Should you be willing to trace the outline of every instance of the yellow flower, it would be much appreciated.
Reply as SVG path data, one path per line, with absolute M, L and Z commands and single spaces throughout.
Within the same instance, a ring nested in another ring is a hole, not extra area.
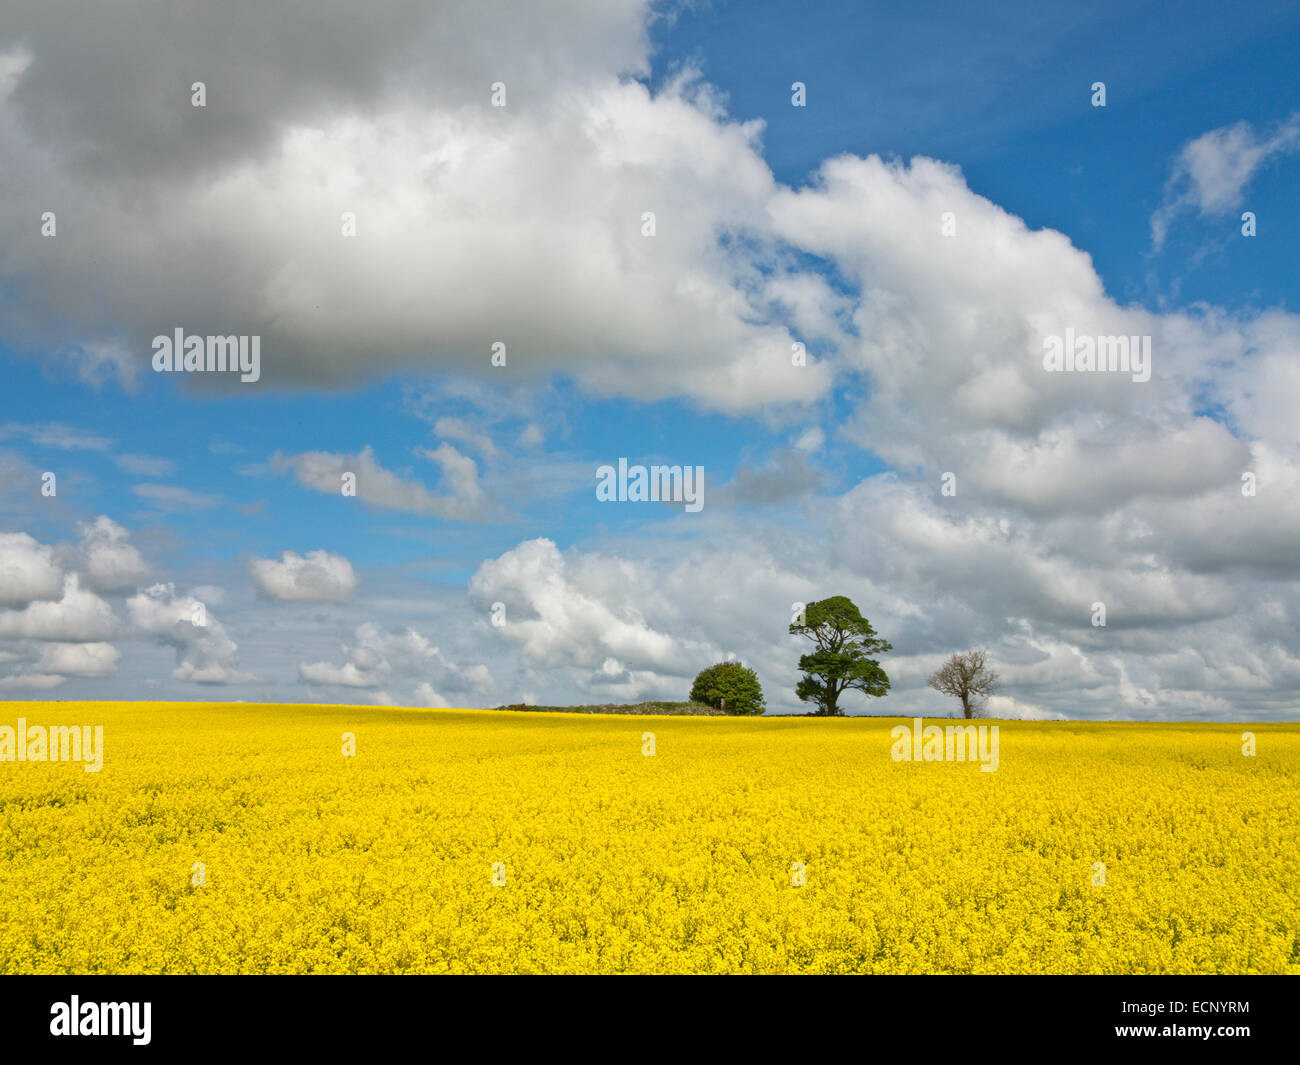
M 1300 726 L 1252 725 L 1258 753 L 1242 755 L 1240 725 L 1002 722 L 998 770 L 957 762 L 894 762 L 890 721 L 586 716 L 285 705 L 8 703 L 7 721 L 104 726 L 104 765 L 98 774 L 61 762 L 0 763 L 0 973 L 456 972 L 1161 973 L 1300 972 Z M 343 732 L 355 733 L 356 755 L 343 755 Z M 645 731 L 655 732 L 654 755 L 642 753 Z

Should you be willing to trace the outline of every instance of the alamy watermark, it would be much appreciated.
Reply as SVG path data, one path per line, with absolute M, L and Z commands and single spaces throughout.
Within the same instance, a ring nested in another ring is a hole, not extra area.
M 103 726 L 28 726 L 26 719 L 19 717 L 16 726 L 0 725 L 0 761 L 33 762 L 61 761 L 82 762 L 85 772 L 100 772 L 103 764 Z
M 1043 369 L 1049 372 L 1112 372 L 1131 373 L 1133 382 L 1144 383 L 1151 379 L 1151 336 L 1113 336 L 1075 335 L 1073 328 L 1067 328 L 1064 336 L 1050 335 L 1044 338 Z
M 915 718 L 911 727 L 904 725 L 895 726 L 891 731 L 891 737 L 895 742 L 890 753 L 894 761 L 939 761 L 980 762 L 980 772 L 996 772 L 999 765 L 999 726 L 973 725 L 924 726 L 922 718 Z
M 69 1002 L 57 1001 L 50 1006 L 51 1018 L 49 1029 L 51 1036 L 130 1036 L 134 1045 L 148 1045 L 151 1040 L 151 1002 L 81 1002 L 78 995 L 72 995 Z
M 618 466 L 604 465 L 597 468 L 596 498 L 602 502 L 673 502 L 684 503 L 686 512 L 699 512 L 704 504 L 704 468 L 700 466 L 657 466 L 629 465 L 626 457 L 619 457 Z
M 260 335 L 186 335 L 183 328 L 177 326 L 172 336 L 156 335 L 152 343 L 153 352 L 152 366 L 155 372 L 238 372 L 243 383 L 254 383 L 260 379 Z

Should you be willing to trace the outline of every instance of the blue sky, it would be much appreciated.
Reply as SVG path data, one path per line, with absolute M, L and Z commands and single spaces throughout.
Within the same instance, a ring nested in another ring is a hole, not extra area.
M 727 93 L 733 114 L 765 120 L 764 156 L 779 181 L 797 185 L 807 180 L 826 157 L 842 152 L 929 156 L 959 164 L 973 190 L 1012 210 L 1032 226 L 1059 229 L 1092 255 L 1109 291 L 1123 301 L 1255 299 L 1269 305 L 1295 298 L 1294 255 L 1284 230 L 1249 248 L 1233 240 L 1238 228 L 1225 219 L 1222 245 L 1200 269 L 1189 273 L 1177 298 L 1167 288 L 1172 276 L 1184 277 L 1182 256 L 1155 263 L 1158 284 L 1148 285 L 1149 220 L 1178 149 L 1205 131 L 1245 120 L 1264 128 L 1286 118 L 1296 106 L 1300 13 L 1293 5 L 1251 5 L 1132 3 L 1050 8 L 1034 3 L 919 4 L 900 9 L 850 3 L 800 4 L 705 4 L 659 29 L 656 77 L 683 61 L 697 61 L 710 81 Z M 1250 189 L 1257 214 L 1285 215 L 1295 188 L 1294 168 L 1282 166 L 1261 173 Z M 1107 109 L 1080 108 L 1077 101 L 1097 79 L 1108 84 Z M 811 87 L 810 115 L 789 106 L 789 83 L 802 80 Z M 1182 235 L 1195 249 L 1210 235 L 1196 232 Z
M 562 4 L 545 27 L 492 10 L 448 23 L 395 3 L 369 37 L 339 14 L 304 27 L 278 59 L 180 27 L 156 70 L 130 75 L 96 57 L 93 32 L 30 7 L 0 31 L 0 146 L 12 177 L 0 227 L 0 351 L 6 383 L 0 421 L 0 524 L 20 566 L 49 564 L 49 591 L 3 598 L 4 697 L 229 698 L 491 705 L 681 697 L 694 670 L 730 654 L 758 667 L 774 710 L 792 712 L 797 647 L 783 631 L 792 602 L 849 593 L 896 646 L 892 711 L 943 711 L 923 679 L 946 652 L 986 643 L 1008 682 L 998 712 L 1036 716 L 1295 716 L 1297 700 L 1295 526 L 1294 366 L 1300 14 L 1294 7 L 1124 4 L 1045 12 L 1037 5 L 715 5 L 612 5 L 597 18 Z M 1110 330 L 1156 334 L 1154 388 L 1046 382 L 1027 353 L 1042 329 Z M 264 379 L 248 387 L 150 370 L 148 338 L 175 328 L 263 335 Z M 706 509 L 597 502 L 595 469 L 618 459 L 705 467 Z M 93 590 L 114 620 L 108 630 L 78 629 L 65 580 L 93 588 L 89 525 L 103 515 L 140 560 Z M 951 260 L 929 230 L 894 222 L 950 203 L 970 252 Z M 176 618 L 199 599 L 220 619 L 223 640 L 176 632 Z M 1228 510 L 1242 470 L 1259 470 L 1273 493 L 1250 512 Z M 360 500 L 321 487 L 365 457 L 374 465 Z M 807 373 L 772 367 L 797 337 L 814 357 Z M 934 488 L 948 469 L 978 489 L 946 505 Z M 1096 597 L 1120 604 L 1106 633 L 1086 621 Z M 337 231 L 339 210 L 357 211 L 361 233 L 349 245 Z M 509 336 L 509 369 L 488 365 L 489 343 Z M 323 58 L 348 42 L 355 65 L 336 70 Z M 198 110 L 185 87 L 206 75 L 210 100 Z M 487 86 L 502 78 L 509 106 L 491 111 Z M 40 631 L 41 603 L 71 619 Z M 38 236 L 44 210 L 57 212 L 57 236 Z M 40 496 L 44 471 L 58 474 L 57 497 Z M 1259 234 L 1242 237 L 1241 211 L 1255 212 Z M 641 211 L 655 210 L 659 233 L 644 237 Z M 807 85 L 807 107 L 790 106 L 794 81 Z M 1093 82 L 1106 82 L 1107 106 L 1091 106 Z

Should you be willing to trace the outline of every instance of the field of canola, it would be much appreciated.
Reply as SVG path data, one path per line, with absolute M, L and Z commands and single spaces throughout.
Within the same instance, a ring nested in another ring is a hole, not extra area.
M 897 763 L 890 758 L 892 720 L 634 717 L 289 705 L 8 702 L 0 724 L 103 724 L 104 769 L 88 774 L 78 763 L 0 763 L 0 972 L 610 972 L 1013 973 L 1300 972 L 1300 725 L 1253 725 L 1000 722 L 1000 768 L 986 774 L 970 763 Z M 1257 755 L 1243 757 L 1241 734 L 1255 732 Z M 344 732 L 355 734 L 356 756 L 342 754 Z

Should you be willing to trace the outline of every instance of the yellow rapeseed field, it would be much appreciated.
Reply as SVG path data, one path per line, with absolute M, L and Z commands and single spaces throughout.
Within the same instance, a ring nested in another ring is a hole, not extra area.
M 0 761 L 0 973 L 591 972 L 1031 973 L 1300 972 L 1300 725 L 1001 723 L 998 771 L 958 762 L 894 762 L 888 720 L 629 717 L 297 705 L 1 703 L 0 725 L 103 725 L 104 763 L 96 774 L 75 763 Z M 1256 755 L 1242 755 L 1245 730 L 1256 735 Z M 344 733 L 355 734 L 355 756 L 344 755 Z

